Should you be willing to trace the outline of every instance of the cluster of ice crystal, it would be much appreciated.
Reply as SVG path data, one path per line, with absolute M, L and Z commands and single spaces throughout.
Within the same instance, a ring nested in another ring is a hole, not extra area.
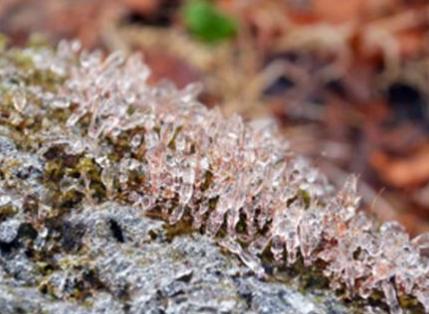
M 3 114 L 1 120 L 5 125 L 28 129 L 27 136 L 36 128 L 39 136 L 25 146 L 34 151 L 39 150 L 48 162 L 61 155 L 66 161 L 61 164 L 63 171 L 50 167 L 49 177 L 59 181 L 59 189 L 75 193 L 66 200 L 76 202 L 76 195 L 84 195 L 85 201 L 96 202 L 114 200 L 138 206 L 145 212 L 156 213 L 173 224 L 186 220 L 191 222 L 193 227 L 219 239 L 220 244 L 239 255 L 242 261 L 263 277 L 264 272 L 258 257 L 269 252 L 277 262 L 291 265 L 302 259 L 306 267 L 318 263 L 334 289 L 345 289 L 348 293 L 366 298 L 381 291 L 392 313 L 402 313 L 399 296 L 415 297 L 429 313 L 429 235 L 422 235 L 412 240 L 398 223 L 390 222 L 379 226 L 358 209 L 360 200 L 356 195 L 356 178 L 351 177 L 340 191 L 336 192 L 323 176 L 304 159 L 293 154 L 285 141 L 275 134 L 272 123 L 264 121 L 243 122 L 240 116 L 224 117 L 218 109 L 207 109 L 196 98 L 201 88 L 197 83 L 180 90 L 168 82 L 153 86 L 148 85 L 149 70 L 138 54 L 127 58 L 117 51 L 104 59 L 101 53 L 81 51 L 77 43 L 61 43 L 56 51 L 40 48 L 20 52 L 35 68 L 23 68 L 22 62 L 0 62 L 0 77 L 12 93 L 0 92 Z M 16 77 L 24 77 L 27 86 L 15 85 Z M 72 163 L 80 165 L 78 174 L 70 170 Z M 51 89 L 50 80 L 57 80 L 59 87 Z M 34 81 L 34 73 L 43 80 L 43 85 Z

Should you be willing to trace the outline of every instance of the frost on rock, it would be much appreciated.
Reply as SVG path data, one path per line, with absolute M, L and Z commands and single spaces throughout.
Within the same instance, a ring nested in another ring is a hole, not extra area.
M 43 177 L 49 187 L 54 184 L 60 196 L 39 190 L 39 206 L 48 217 L 55 208 L 71 207 L 78 208 L 81 202 L 95 204 L 113 200 L 139 207 L 143 212 L 162 218 L 172 224 L 184 221 L 218 240 L 220 244 L 239 256 L 256 274 L 265 275 L 258 257 L 268 252 L 277 262 L 292 265 L 301 259 L 306 266 L 320 264 L 334 289 L 345 289 L 349 294 L 369 298 L 374 292 L 382 293 L 392 313 L 401 313 L 400 296 L 415 297 L 429 313 L 429 236 L 422 235 L 412 241 L 399 224 L 391 222 L 378 226 L 359 210 L 359 198 L 356 194 L 356 177 L 351 177 L 340 191 L 336 192 L 326 179 L 303 158 L 293 154 L 285 140 L 278 136 L 272 124 L 261 121 L 244 122 L 240 116 L 224 117 L 218 109 L 207 109 L 196 98 L 202 87 L 197 83 L 180 90 L 166 82 L 153 86 L 146 83 L 150 72 L 137 53 L 127 58 L 118 51 L 104 58 L 100 52 L 81 51 L 77 42 L 62 42 L 56 51 L 43 48 L 28 48 L 21 51 L 3 52 L 0 64 L 1 135 L 8 135 L 9 129 L 21 129 L 25 137 L 16 139 L 22 148 L 41 155 L 45 164 Z M 3 179 L 0 191 L 0 207 L 10 203 L 5 191 L 11 188 Z M 10 226 L 1 227 L 3 235 Z

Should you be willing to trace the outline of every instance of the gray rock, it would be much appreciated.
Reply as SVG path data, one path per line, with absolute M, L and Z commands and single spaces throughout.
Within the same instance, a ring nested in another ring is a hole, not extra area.
M 0 224 L 0 241 L 2 242 L 9 243 L 13 241 L 17 236 L 18 234 L 18 230 L 21 223 L 18 219 L 9 219 Z
M 2 195 L 9 198 L 3 206 L 12 206 L 16 209 L 10 214 L 2 216 L 0 224 L 0 310 L 1 314 L 24 313 L 78 313 L 132 314 L 149 313 L 276 313 L 294 314 L 351 313 L 350 309 L 331 292 L 325 290 L 313 292 L 302 292 L 294 282 L 282 283 L 275 280 L 260 280 L 244 266 L 236 256 L 224 253 L 211 239 L 198 233 L 185 233 L 172 237 L 164 222 L 146 217 L 138 208 L 108 202 L 98 205 L 85 203 L 81 206 L 57 214 L 51 219 L 51 209 L 29 204 L 28 194 L 48 198 L 49 194 L 39 178 L 43 166 L 35 157 L 27 153 L 20 155 L 11 143 L 0 137 L 0 158 L 7 159 L 12 149 L 20 161 L 14 170 L 9 168 L 11 179 L 0 187 Z
M 69 241 L 76 241 L 70 247 L 78 246 L 80 253 L 61 253 L 52 257 L 59 266 L 47 275 L 35 275 L 38 279 L 30 278 L 32 272 L 41 267 L 26 257 L 23 249 L 1 254 L 2 268 L 6 274 L 0 286 L 0 307 L 4 313 L 189 313 L 348 313 L 347 309 L 335 298 L 301 293 L 294 287 L 279 283 L 264 282 L 258 279 L 243 266 L 235 256 L 223 254 L 211 240 L 198 234 L 178 236 L 170 240 L 167 236 L 162 222 L 145 217 L 135 208 L 109 203 L 97 208 L 87 207 L 82 212 L 72 214 L 65 219 Z M 84 300 L 76 300 L 76 294 L 86 290 L 92 291 Z M 23 287 L 22 282 L 40 282 L 29 287 Z M 17 279 L 18 273 L 27 278 Z M 11 219 L 9 223 L 17 224 Z

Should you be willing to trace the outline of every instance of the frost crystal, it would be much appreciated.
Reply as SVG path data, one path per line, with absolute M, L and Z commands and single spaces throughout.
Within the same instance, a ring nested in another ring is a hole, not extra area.
M 20 53 L 33 64 L 32 70 L 22 69 L 22 64 L 13 60 L 0 63 L 0 80 L 7 83 L 11 92 L 0 91 L 3 124 L 12 128 L 27 128 L 26 134 L 38 131 L 24 146 L 29 150 L 37 151 L 45 157 L 50 180 L 58 180 L 60 189 L 76 204 L 81 199 L 95 203 L 113 199 L 140 207 L 145 212 L 154 213 L 173 224 L 186 220 L 193 226 L 220 240 L 220 244 L 239 256 L 254 272 L 265 276 L 258 256 L 269 251 L 277 262 L 291 265 L 301 259 L 307 267 L 323 260 L 323 273 L 331 279 L 332 288 L 343 288 L 366 299 L 374 292 L 381 292 L 392 313 L 402 313 L 398 297 L 404 295 L 415 297 L 429 312 L 429 235 L 422 235 L 412 241 L 398 223 L 388 222 L 379 227 L 358 210 L 359 199 L 356 195 L 356 177 L 351 177 L 337 194 L 324 177 L 304 159 L 293 154 L 285 141 L 275 134 L 272 124 L 262 121 L 244 122 L 240 116 L 225 117 L 216 109 L 207 109 L 195 99 L 202 86 L 195 84 L 179 90 L 171 84 L 148 85 L 149 70 L 138 54 L 127 58 L 118 51 L 103 59 L 101 52 L 80 52 L 78 43 L 61 43 L 56 52 L 41 48 L 24 50 Z M 65 161 L 56 168 L 52 163 L 56 156 L 63 156 Z M 14 81 L 24 76 L 28 86 L 15 86 Z M 49 83 L 52 79 L 61 83 L 55 90 Z M 30 79 L 37 72 L 43 84 Z M 73 172 L 70 164 L 78 165 L 79 172 Z M 8 199 L 1 195 L 1 204 L 7 204 Z

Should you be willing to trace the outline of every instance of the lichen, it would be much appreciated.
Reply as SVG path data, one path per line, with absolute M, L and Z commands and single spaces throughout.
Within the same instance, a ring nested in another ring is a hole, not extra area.
M 150 72 L 138 54 L 126 58 L 118 51 L 104 58 L 100 52 L 81 51 L 78 42 L 61 42 L 56 50 L 37 45 L 23 50 L 12 49 L 0 51 L 0 134 L 11 138 L 19 148 L 40 157 L 38 166 L 32 165 L 37 171 L 27 171 L 45 187 L 38 191 L 29 180 L 23 188 L 15 178 L 23 165 L 14 164 L 13 156 L 0 161 L 0 207 L 5 215 L 13 215 L 12 203 L 28 204 L 29 218 L 39 233 L 44 231 L 44 224 L 55 224 L 55 218 L 71 211 L 79 211 L 83 204 L 100 204 L 112 200 L 140 208 L 143 213 L 170 222 L 169 236 L 192 229 L 210 235 L 223 247 L 240 257 L 243 262 L 261 277 L 266 277 L 267 271 L 264 265 L 271 264 L 279 273 L 283 269 L 304 268 L 329 279 L 330 287 L 352 298 L 356 297 L 386 303 L 392 313 L 401 313 L 403 308 L 429 312 L 429 236 L 424 234 L 412 241 L 399 223 L 390 222 L 378 225 L 359 210 L 359 198 L 356 194 L 356 177 L 351 177 L 340 191 L 336 191 L 323 176 L 303 158 L 294 154 L 288 147 L 287 141 L 277 134 L 272 124 L 265 121 L 244 122 L 240 116 L 225 117 L 216 109 L 207 109 L 195 99 L 201 88 L 196 83 L 181 90 L 167 82 L 153 87 L 146 82 Z M 62 296 L 49 283 L 57 278 L 47 276 L 40 289 L 55 296 Z M 83 277 L 70 279 L 77 285 L 89 285 Z M 62 268 L 57 264 L 41 264 L 42 268 Z M 79 244 L 68 245 L 69 250 L 80 250 Z M 81 298 L 77 290 L 72 290 L 70 297 Z M 47 238 L 66 232 L 59 229 Z

